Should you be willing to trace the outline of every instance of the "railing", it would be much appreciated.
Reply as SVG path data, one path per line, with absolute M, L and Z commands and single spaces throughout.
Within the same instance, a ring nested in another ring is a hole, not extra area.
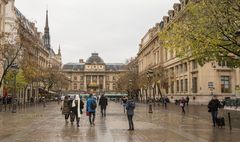
M 233 107 L 238 108 L 240 105 L 240 98 L 236 98 L 238 99 L 225 99 L 225 106 L 228 107 Z

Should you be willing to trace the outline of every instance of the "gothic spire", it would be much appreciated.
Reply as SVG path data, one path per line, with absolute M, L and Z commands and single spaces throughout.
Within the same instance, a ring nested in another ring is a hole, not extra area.
M 59 43 L 58 55 L 61 56 L 61 52 L 60 45 Z
M 46 10 L 46 21 L 44 31 L 44 38 L 43 36 L 44 40 L 44 44 L 47 49 L 50 49 L 51 48 L 50 41 L 49 25 L 48 22 L 48 10 Z

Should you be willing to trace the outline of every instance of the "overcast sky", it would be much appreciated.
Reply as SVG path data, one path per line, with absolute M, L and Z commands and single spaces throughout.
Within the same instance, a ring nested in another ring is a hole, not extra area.
M 124 63 L 128 57 L 136 57 L 141 39 L 151 27 L 160 22 L 163 16 L 167 15 L 168 10 L 172 9 L 174 3 L 179 2 L 179 0 L 15 0 L 15 6 L 31 21 L 35 21 L 39 31 L 43 32 L 45 21 L 45 15 L 47 7 L 49 11 L 49 22 L 52 48 L 57 52 L 58 46 L 60 43 L 61 47 L 63 63 L 73 62 L 77 62 L 80 58 L 85 60 L 90 57 L 92 52 L 97 52 L 103 59 L 107 63 Z

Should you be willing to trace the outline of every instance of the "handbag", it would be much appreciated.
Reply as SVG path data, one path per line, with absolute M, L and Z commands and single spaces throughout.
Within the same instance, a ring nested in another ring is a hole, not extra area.
M 89 116 L 89 112 L 86 112 L 86 116 Z

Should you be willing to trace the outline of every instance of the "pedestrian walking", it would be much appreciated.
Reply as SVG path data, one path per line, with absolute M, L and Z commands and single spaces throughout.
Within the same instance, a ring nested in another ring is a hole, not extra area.
M 86 106 L 86 110 L 89 116 L 89 122 L 91 126 L 94 126 L 95 124 L 95 120 L 96 108 L 97 106 L 96 99 L 94 99 L 92 94 L 90 94 L 87 100 Z
M 186 99 L 186 103 L 188 107 L 189 101 L 189 97 L 187 95 Z
M 77 127 L 81 126 L 79 124 L 82 112 L 81 110 L 83 109 L 84 104 L 82 100 L 80 99 L 79 95 L 76 95 L 74 100 L 72 102 L 73 113 L 75 118 L 76 118 Z
M 75 98 L 72 94 L 69 98 L 70 108 L 70 114 L 69 112 L 70 120 L 70 121 L 72 125 L 75 119 L 74 109 L 72 105 L 73 102 Z
M 167 97 L 165 95 L 163 98 L 163 101 L 165 109 L 167 108 Z
M 127 100 L 128 100 L 126 96 L 122 98 L 122 101 L 124 113 L 125 113 L 126 106 Z
M 101 111 L 102 117 L 105 116 L 106 116 L 106 108 L 108 104 L 108 101 L 104 94 L 102 94 L 99 100 L 99 106 L 101 107 Z
M 152 109 L 153 101 L 150 97 L 148 100 L 149 106 L 149 113 L 153 113 L 153 107 Z
M 71 105 L 69 101 L 69 96 L 65 96 L 63 101 L 62 102 L 61 108 L 62 112 L 62 113 L 65 117 L 65 122 L 68 123 L 68 119 L 70 114 L 70 107 Z
M 134 115 L 135 103 L 131 97 L 127 102 L 126 104 L 127 116 L 129 124 L 129 129 L 127 130 L 134 130 L 133 115 Z
M 182 97 L 180 100 L 180 106 L 182 109 L 182 113 L 185 114 L 185 102 L 186 102 L 184 98 Z
M 210 112 L 212 117 L 213 127 L 215 127 L 217 119 L 218 112 L 218 108 L 220 108 L 220 102 L 215 95 L 213 97 L 208 104 L 208 110 L 209 108 L 208 112 Z

